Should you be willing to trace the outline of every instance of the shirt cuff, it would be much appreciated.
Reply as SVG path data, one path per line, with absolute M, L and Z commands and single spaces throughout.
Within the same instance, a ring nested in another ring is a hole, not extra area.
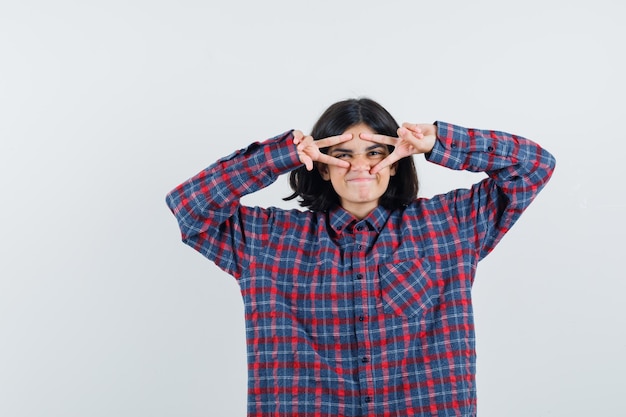
M 437 121 L 435 124 L 437 129 L 436 140 L 433 149 L 426 155 L 426 159 L 431 162 L 453 169 L 462 169 L 463 162 L 465 161 L 465 156 L 463 150 L 467 146 L 463 146 L 468 139 L 467 129 L 444 122 Z
M 511 153 L 511 144 L 506 141 L 498 138 L 502 136 L 495 132 L 484 130 L 470 129 L 448 123 L 437 121 L 437 139 L 432 150 L 426 157 L 428 161 L 453 169 L 460 170 L 480 171 L 488 169 L 492 166 L 494 159 L 505 158 L 509 157 Z
M 246 165 L 249 170 L 263 172 L 270 172 L 275 175 L 279 175 L 297 168 L 301 165 L 297 152 L 296 147 L 293 142 L 293 129 L 261 142 L 254 142 L 245 148 L 237 150 L 229 155 L 219 159 L 217 163 L 222 166 L 228 171 L 238 169 L 233 162 L 240 162 Z
M 268 145 L 267 150 L 264 152 L 265 158 L 271 162 L 272 171 L 278 175 L 291 171 L 302 165 L 302 163 L 299 158 L 295 144 L 293 142 L 293 129 L 266 141 L 262 143 Z

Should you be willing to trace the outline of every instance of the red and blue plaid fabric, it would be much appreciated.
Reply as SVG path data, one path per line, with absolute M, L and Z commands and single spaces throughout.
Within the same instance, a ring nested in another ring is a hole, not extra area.
M 404 209 L 391 211 L 379 207 L 360 222 L 339 206 L 327 213 L 241 206 L 239 198 L 267 186 L 284 174 L 300 166 L 290 131 L 221 159 L 172 191 L 166 201 L 178 220 L 184 241 L 237 279 L 245 304 L 249 383 L 248 417 L 311 416 L 476 416 L 475 337 L 470 293 L 478 261 L 489 253 L 550 178 L 556 160 L 550 154 L 528 139 L 501 132 L 471 129 L 438 122 L 438 139 L 427 160 L 454 169 L 486 172 L 489 177 L 468 189 L 460 189 L 428 199 L 418 199 Z

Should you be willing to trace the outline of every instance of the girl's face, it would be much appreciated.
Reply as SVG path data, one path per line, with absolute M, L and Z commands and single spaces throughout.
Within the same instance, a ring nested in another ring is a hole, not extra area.
M 386 145 L 360 139 L 359 133 L 376 133 L 368 126 L 362 123 L 349 127 L 344 133 L 352 133 L 353 138 L 346 142 L 328 148 L 328 155 L 350 162 L 350 168 L 344 168 L 331 165 L 321 165 L 319 169 L 323 179 L 331 182 L 334 189 L 340 199 L 340 203 L 343 208 L 358 218 L 363 218 L 378 206 L 380 198 L 386 191 L 391 177 L 396 173 L 395 165 L 386 168 L 375 174 L 370 174 L 370 169 L 387 156 L 389 153 Z

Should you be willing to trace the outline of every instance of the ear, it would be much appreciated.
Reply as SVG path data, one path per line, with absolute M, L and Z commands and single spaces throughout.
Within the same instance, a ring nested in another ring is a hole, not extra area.
M 330 177 L 328 167 L 326 164 L 319 163 L 318 165 L 317 163 L 317 168 L 321 176 L 325 181 L 329 181 L 330 179 Z
M 397 163 L 392 164 L 389 168 L 390 168 L 390 176 L 395 176 L 396 173 Z

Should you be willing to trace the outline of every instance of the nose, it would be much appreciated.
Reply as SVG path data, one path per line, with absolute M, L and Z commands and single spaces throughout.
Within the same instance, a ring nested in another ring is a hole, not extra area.
M 358 153 L 360 154 L 354 154 L 350 162 L 352 170 L 365 171 L 369 171 L 372 166 L 372 161 L 368 158 L 366 154 Z

